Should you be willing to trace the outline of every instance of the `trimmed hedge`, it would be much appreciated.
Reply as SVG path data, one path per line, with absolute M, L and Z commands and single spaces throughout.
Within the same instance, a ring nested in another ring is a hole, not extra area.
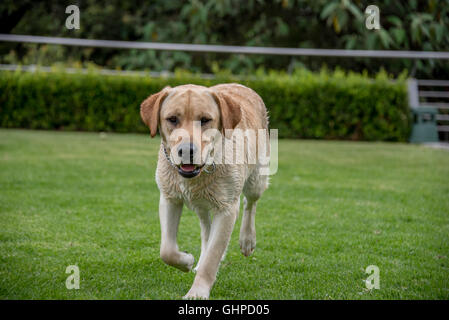
M 3 71 L 0 75 L 0 127 L 17 128 L 129 132 L 149 132 L 140 119 L 139 105 L 147 96 L 160 90 L 167 85 L 174 86 L 189 83 L 207 86 L 228 82 L 238 82 L 252 88 L 262 96 L 269 111 L 270 119 L 270 127 L 279 129 L 279 136 L 286 138 L 312 138 L 366 140 L 408 141 L 410 129 L 410 118 L 406 90 L 405 79 L 391 80 L 383 72 L 373 79 L 357 74 L 346 74 L 342 72 L 312 74 L 306 71 L 299 71 L 292 75 L 274 73 L 262 74 L 246 79 L 236 79 L 229 76 L 218 75 L 216 79 L 203 79 L 191 74 L 179 73 L 170 78 L 153 78 L 136 75 L 104 75 L 94 72 L 87 73 L 41 72 L 32 73 Z

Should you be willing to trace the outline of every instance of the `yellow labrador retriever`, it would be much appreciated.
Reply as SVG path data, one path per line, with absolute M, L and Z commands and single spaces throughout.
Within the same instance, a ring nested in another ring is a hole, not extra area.
M 141 105 L 141 116 L 154 138 L 159 127 L 161 139 L 156 175 L 156 180 L 160 193 L 159 213 L 161 228 L 161 238 L 160 255 L 164 262 L 186 272 L 190 271 L 195 263 L 193 255 L 179 250 L 177 243 L 177 231 L 184 203 L 199 216 L 201 231 L 201 255 L 195 268 L 196 276 L 193 285 L 184 298 L 189 299 L 208 299 L 212 287 L 215 281 L 220 262 L 224 256 L 240 208 L 240 195 L 244 193 L 244 211 L 239 240 L 242 253 L 248 257 L 256 247 L 255 215 L 257 202 L 268 185 L 268 175 L 261 173 L 261 169 L 268 164 L 262 162 L 257 154 L 261 149 L 260 141 L 268 143 L 268 123 L 267 112 L 263 101 L 258 94 L 249 88 L 238 84 L 221 84 L 209 88 L 195 85 L 184 85 L 172 88 L 168 87 L 144 100 Z M 265 143 L 265 156 L 269 156 L 269 146 Z

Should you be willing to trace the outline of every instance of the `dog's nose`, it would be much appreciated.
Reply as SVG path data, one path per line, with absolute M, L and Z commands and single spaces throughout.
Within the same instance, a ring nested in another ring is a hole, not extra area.
M 178 156 L 182 159 L 182 163 L 187 164 L 187 163 L 192 164 L 193 164 L 193 162 L 194 156 L 196 152 L 196 148 L 194 144 L 192 143 L 182 143 L 178 148 Z

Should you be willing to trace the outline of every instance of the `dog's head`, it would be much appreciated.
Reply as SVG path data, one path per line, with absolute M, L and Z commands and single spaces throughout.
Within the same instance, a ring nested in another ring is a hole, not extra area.
M 152 138 L 156 135 L 158 128 L 165 148 L 171 162 L 177 166 L 179 174 L 186 178 L 198 176 L 213 152 L 214 144 L 225 130 L 234 129 L 241 119 L 241 109 L 232 97 L 210 88 L 193 85 L 186 85 L 173 88 L 166 87 L 161 91 L 152 95 L 142 102 L 140 111 L 142 119 L 149 128 Z

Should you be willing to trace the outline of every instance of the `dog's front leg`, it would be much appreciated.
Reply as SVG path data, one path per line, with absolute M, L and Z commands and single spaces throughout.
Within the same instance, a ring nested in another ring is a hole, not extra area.
M 160 256 L 164 262 L 181 270 L 182 271 L 186 272 L 190 271 L 194 263 L 194 258 L 192 254 L 180 252 L 177 243 L 177 237 L 178 227 L 181 215 L 182 214 L 183 202 L 178 200 L 167 200 L 161 193 L 159 207 L 159 213 L 161 229 L 161 239 Z
M 197 214 L 200 220 L 201 234 L 201 254 L 196 267 L 195 266 L 194 271 L 195 273 L 198 269 L 204 258 L 206 252 L 210 233 L 211 225 L 210 215 L 208 211 L 206 210 L 198 210 Z
M 208 299 L 209 297 L 210 291 L 215 281 L 221 259 L 228 245 L 239 209 L 239 201 L 237 201 L 230 209 L 216 214 L 213 219 L 207 246 L 206 251 L 203 255 L 201 263 L 198 267 L 197 273 L 193 284 L 190 290 L 184 297 L 186 299 Z

